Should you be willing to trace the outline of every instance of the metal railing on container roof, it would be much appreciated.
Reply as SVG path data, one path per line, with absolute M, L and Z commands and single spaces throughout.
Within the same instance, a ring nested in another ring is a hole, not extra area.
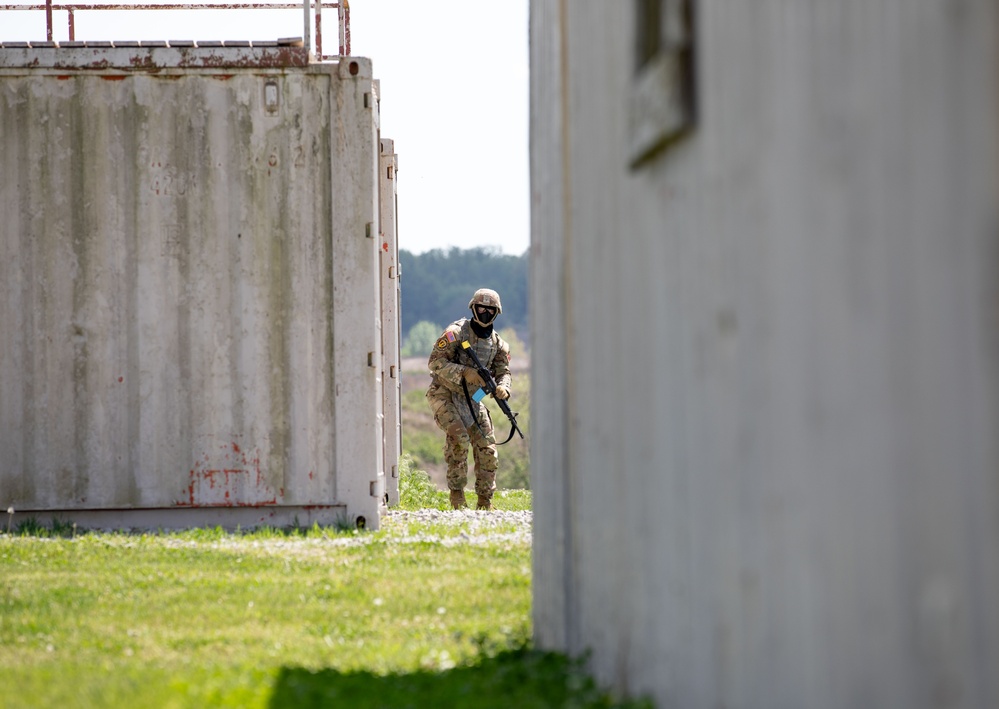
M 312 52 L 311 31 L 314 19 L 315 55 L 320 61 L 350 55 L 350 25 L 348 0 L 333 0 L 324 4 L 322 0 L 304 0 L 300 3 L 293 2 L 267 1 L 238 3 L 210 2 L 184 2 L 94 3 L 68 3 L 46 0 L 45 4 L 0 4 L 0 11 L 28 11 L 45 12 L 47 42 L 53 42 L 53 16 L 55 12 L 67 12 L 69 41 L 75 41 L 75 17 L 77 12 L 132 10 L 157 11 L 168 10 L 296 10 L 300 8 L 303 13 L 303 43 L 308 51 Z M 337 55 L 324 55 L 322 48 L 322 13 L 324 9 L 337 9 L 339 50 Z

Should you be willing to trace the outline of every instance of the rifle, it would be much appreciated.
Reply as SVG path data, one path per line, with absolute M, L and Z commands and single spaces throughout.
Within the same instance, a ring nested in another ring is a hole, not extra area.
M 517 413 L 512 412 L 506 401 L 495 397 L 497 384 L 491 372 L 483 366 L 474 350 L 467 341 L 463 341 L 461 345 L 465 352 L 470 356 L 474 363 L 477 371 L 484 383 L 483 389 L 487 393 L 492 395 L 502 411 L 510 421 L 511 427 L 510 433 L 506 440 L 497 445 L 503 445 L 511 440 L 515 431 L 523 440 L 524 436 L 516 421 Z M 475 415 L 469 400 L 469 406 L 473 416 Z M 476 425 L 481 429 L 476 416 Z M 468 395 L 467 387 L 465 388 L 466 399 Z M 478 402 L 482 397 L 480 396 L 474 400 Z

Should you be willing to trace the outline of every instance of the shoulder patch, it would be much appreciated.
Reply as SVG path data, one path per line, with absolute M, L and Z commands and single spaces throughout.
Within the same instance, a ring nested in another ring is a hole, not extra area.
M 436 347 L 439 349 L 445 349 L 448 344 L 448 339 L 442 336 L 437 342 Z
M 448 330 L 445 334 L 445 336 L 449 342 L 455 342 L 456 338 L 456 337 L 453 331 Z

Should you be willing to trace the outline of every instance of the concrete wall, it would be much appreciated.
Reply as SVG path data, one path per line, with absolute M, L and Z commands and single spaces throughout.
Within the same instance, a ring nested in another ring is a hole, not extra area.
M 533 354 L 534 627 L 540 645 L 591 654 L 594 671 L 623 692 L 651 694 L 663 708 L 999 707 L 999 181 L 997 177 L 997 10 L 993 1 L 869 0 L 839 3 L 816 0 L 695 0 L 696 118 L 690 131 L 633 168 L 634 6 L 586 0 L 534 0 L 531 7 L 532 177 L 532 342 L 545 342 Z
M 183 67 L 160 50 L 0 49 L 0 332 L 0 502 L 25 514 L 52 513 L 116 523 L 277 523 L 363 519 L 376 528 L 383 494 L 378 247 L 378 116 L 370 63 L 358 58 L 331 64 L 269 67 L 265 54 L 205 52 L 212 68 Z M 104 62 L 95 70 L 92 55 L 103 53 Z

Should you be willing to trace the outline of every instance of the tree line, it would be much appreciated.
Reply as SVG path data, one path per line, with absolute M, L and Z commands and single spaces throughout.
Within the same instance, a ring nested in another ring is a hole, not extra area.
M 477 288 L 491 288 L 500 294 L 504 312 L 496 324 L 501 328 L 513 328 L 522 341 L 527 342 L 529 326 L 527 303 L 528 257 L 526 252 L 519 256 L 506 255 L 496 249 L 478 247 L 469 249 L 452 248 L 446 250 L 436 249 L 419 254 L 400 249 L 401 283 L 401 326 L 404 354 L 421 354 L 426 347 L 427 333 L 432 331 L 430 346 L 447 324 L 469 315 L 468 302 Z

